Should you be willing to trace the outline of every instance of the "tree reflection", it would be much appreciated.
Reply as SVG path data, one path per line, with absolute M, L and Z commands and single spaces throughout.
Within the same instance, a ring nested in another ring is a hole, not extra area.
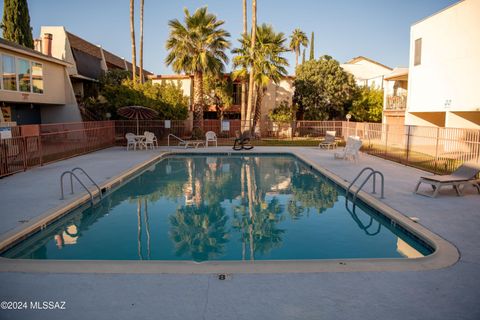
M 312 207 L 317 210 L 319 214 L 330 208 L 332 208 L 338 199 L 338 192 L 335 186 L 324 178 L 317 175 L 307 170 L 300 170 L 293 175 L 291 187 L 292 196 L 287 209 L 292 219 L 299 219 L 306 211 L 307 215 Z
M 246 260 L 246 249 L 248 245 L 250 260 L 255 260 L 255 253 L 265 254 L 269 252 L 274 248 L 280 246 L 282 242 L 282 234 L 286 231 L 277 227 L 278 222 L 283 221 L 283 209 L 278 200 L 274 198 L 267 203 L 265 197 L 267 189 L 265 188 L 266 184 L 262 184 L 263 188 L 259 188 L 257 182 L 261 177 L 257 163 L 250 159 L 243 162 L 241 168 L 241 204 L 234 210 L 234 217 L 233 228 L 239 231 L 242 243 L 242 260 Z
M 170 217 L 170 238 L 174 241 L 177 255 L 182 256 L 186 255 L 191 257 L 196 261 L 202 261 L 209 260 L 219 255 L 223 254 L 224 246 L 228 239 L 228 233 L 226 229 L 226 223 L 228 218 L 225 214 L 224 209 L 219 205 L 211 205 L 207 206 L 202 204 L 200 205 L 184 206 L 178 209 L 174 215 Z

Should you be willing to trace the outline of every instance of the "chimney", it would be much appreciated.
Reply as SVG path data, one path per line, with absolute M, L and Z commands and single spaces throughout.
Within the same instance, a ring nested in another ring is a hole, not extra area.
M 39 38 L 38 38 L 34 40 L 34 49 L 39 52 L 42 52 L 42 40 Z
M 52 38 L 53 38 L 52 34 L 48 33 L 46 33 L 43 35 L 42 52 L 44 54 L 50 56 L 52 56 Z

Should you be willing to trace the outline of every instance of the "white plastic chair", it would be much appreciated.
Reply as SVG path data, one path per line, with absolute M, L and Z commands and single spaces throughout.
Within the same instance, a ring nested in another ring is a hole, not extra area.
M 147 131 L 145 131 L 144 134 L 147 138 L 147 134 L 149 134 L 151 138 L 152 149 L 156 147 L 158 147 L 158 141 L 154 133 Z M 148 138 L 146 139 L 147 141 L 147 145 L 148 143 Z
M 137 142 L 135 138 L 136 137 L 135 134 L 131 133 L 127 133 L 125 136 L 127 140 L 127 151 L 128 151 L 130 146 L 133 146 L 133 149 L 136 150 L 137 144 Z
M 205 133 L 206 139 L 206 147 L 208 147 L 209 140 L 211 142 L 215 142 L 215 146 L 217 147 L 217 137 L 214 131 L 209 131 Z
M 150 145 L 152 149 L 152 151 L 155 147 L 156 138 L 154 134 L 150 132 L 145 132 L 144 134 L 145 138 L 144 142 L 143 142 L 147 150 L 148 148 L 149 144 Z M 158 144 L 157 145 L 158 147 Z
M 345 147 L 342 151 L 334 153 L 334 158 L 337 159 L 343 159 L 347 160 L 350 159 L 356 161 L 358 160 L 359 156 L 359 151 L 362 145 L 362 142 L 358 136 L 352 136 L 348 137 L 347 142 Z

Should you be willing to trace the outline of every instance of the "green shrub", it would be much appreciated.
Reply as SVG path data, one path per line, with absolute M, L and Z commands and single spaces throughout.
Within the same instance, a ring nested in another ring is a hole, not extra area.
M 376 122 L 381 122 L 382 118 L 383 104 L 383 90 L 371 87 L 360 87 L 355 95 L 350 112 L 353 116 L 353 120 L 357 121 Z
M 165 83 L 159 84 L 154 84 L 150 81 L 143 83 L 135 83 L 131 80 L 127 78 L 125 73 L 110 71 L 102 79 L 100 87 L 100 94 L 98 98 L 89 101 L 90 108 L 95 107 L 97 113 L 111 113 L 113 119 L 118 118 L 115 110 L 121 107 L 135 105 L 149 107 L 159 112 L 158 119 L 162 119 L 183 120 L 187 118 L 188 112 L 189 98 L 184 95 L 180 84 Z
M 296 112 L 296 110 L 294 106 L 289 104 L 288 100 L 284 100 L 269 113 L 269 118 L 271 121 L 283 123 L 289 123 L 295 120 Z

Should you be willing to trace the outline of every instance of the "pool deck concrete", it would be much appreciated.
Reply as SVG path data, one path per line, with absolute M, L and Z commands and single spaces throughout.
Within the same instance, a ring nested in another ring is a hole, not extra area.
M 0 319 L 111 319 L 361 319 L 480 319 L 480 231 L 480 196 L 473 187 L 466 188 L 464 197 L 456 197 L 453 190 L 443 189 L 436 200 L 411 193 L 420 175 L 430 175 L 419 170 L 362 154 L 359 163 L 333 159 L 332 151 L 295 147 L 257 147 L 253 151 L 293 151 L 300 156 L 319 165 L 350 182 L 362 167 L 371 166 L 384 173 L 386 182 L 384 203 L 410 217 L 419 217 L 419 223 L 454 244 L 462 255 L 455 265 L 443 269 L 423 271 L 337 272 L 286 274 L 233 274 L 230 280 L 220 281 L 213 275 L 33 273 L 0 273 L 0 301 L 66 301 L 66 310 L 34 310 L 0 311 Z M 81 165 L 97 182 L 102 183 L 142 162 L 153 158 L 168 148 L 152 151 L 126 152 L 119 148 L 111 148 L 37 168 L 23 173 L 0 179 L 0 236 L 18 229 L 27 222 L 65 203 L 59 200 L 59 175 L 65 170 Z M 217 151 L 232 152 L 229 147 L 190 149 L 189 152 Z M 76 195 L 66 197 L 69 201 L 81 194 L 78 190 Z

